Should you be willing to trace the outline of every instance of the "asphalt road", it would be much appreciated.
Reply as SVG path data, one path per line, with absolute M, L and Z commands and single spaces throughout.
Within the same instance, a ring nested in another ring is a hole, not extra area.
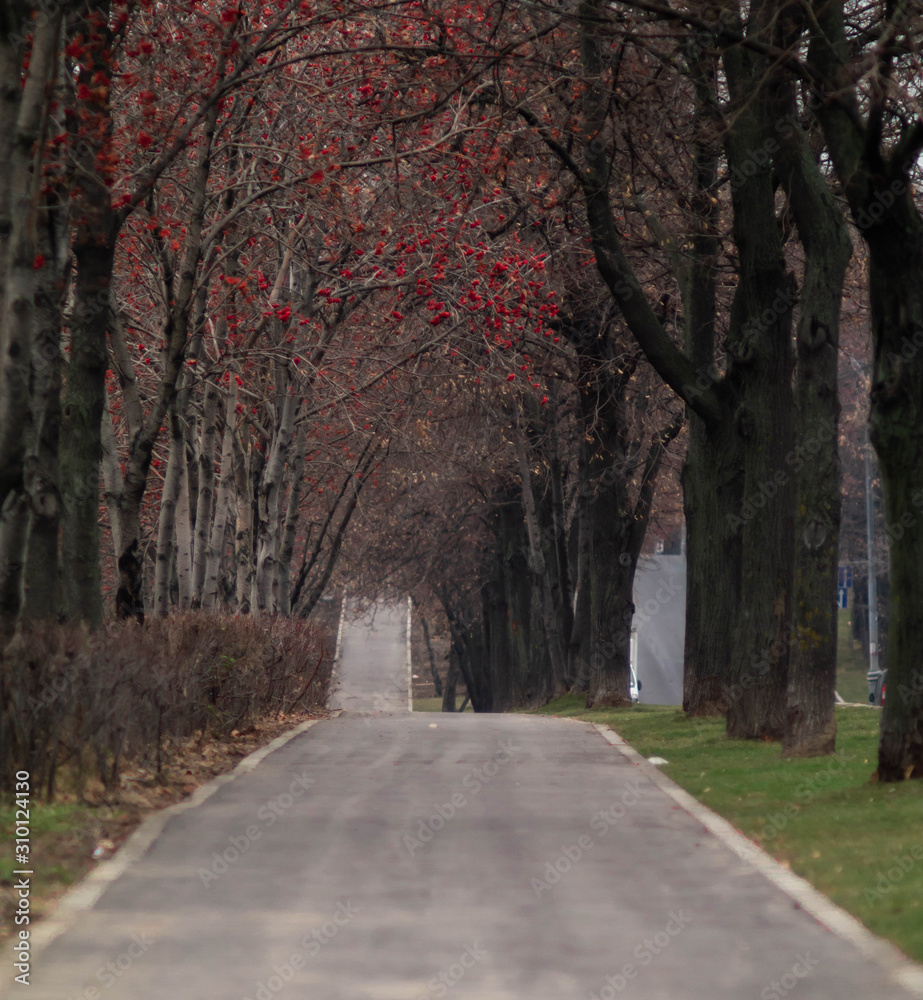
M 34 958 L 32 987 L 8 992 L 35 1000 L 416 1000 L 446 996 L 484 1000 L 684 1000 L 853 1000 L 896 1000 L 910 996 L 721 843 L 589 725 L 541 717 L 414 714 L 395 708 L 375 714 L 349 712 L 314 726 L 271 754 L 250 773 L 224 785 L 202 805 L 174 817 L 144 856 L 111 885 L 92 909 Z M 396 653 L 377 661 L 383 644 L 401 645 L 404 626 L 399 608 L 377 619 L 380 627 L 364 647 L 359 625 L 343 640 L 342 691 L 354 691 L 352 668 L 365 675 L 369 698 L 399 689 L 407 660 Z

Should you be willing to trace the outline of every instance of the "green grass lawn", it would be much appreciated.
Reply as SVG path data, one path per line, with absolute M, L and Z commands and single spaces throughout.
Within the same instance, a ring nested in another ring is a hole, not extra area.
M 37 917 L 45 914 L 60 894 L 92 867 L 91 855 L 95 842 L 92 832 L 95 826 L 94 811 L 91 807 L 70 803 L 42 803 L 31 801 L 29 810 L 31 853 L 31 863 L 24 866 L 16 863 L 12 848 L 14 831 L 15 808 L 6 803 L 0 804 L 0 835 L 11 848 L 0 853 L 0 897 L 4 913 L 11 913 L 17 900 L 12 889 L 14 869 L 30 869 L 34 873 L 30 878 L 33 916 Z M 0 930 L 0 936 L 13 930 L 11 922 Z
M 413 711 L 426 712 L 441 712 L 442 708 L 442 697 L 435 698 L 413 698 Z M 462 696 L 456 697 L 456 710 L 460 708 L 464 700 Z M 474 712 L 469 702 L 465 710 L 467 712 Z
M 838 708 L 837 754 L 833 757 L 782 761 L 778 745 L 725 739 L 723 719 L 689 720 L 675 707 L 641 706 L 625 710 L 587 711 L 582 696 L 567 696 L 551 703 L 541 712 L 608 724 L 644 756 L 661 755 L 671 763 L 662 769 L 672 779 L 880 935 L 890 939 L 912 957 L 923 962 L 923 781 L 911 781 L 896 786 L 870 782 L 876 764 L 879 712 L 859 707 Z
M 852 608 L 839 610 L 838 615 L 837 682 L 837 691 L 846 702 L 868 704 L 867 665 L 863 650 L 853 648 L 851 629 Z

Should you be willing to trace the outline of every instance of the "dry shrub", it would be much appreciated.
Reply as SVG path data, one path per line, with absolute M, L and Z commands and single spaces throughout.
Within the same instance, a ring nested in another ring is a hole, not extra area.
M 143 627 L 133 622 L 112 623 L 94 634 L 77 625 L 52 625 L 23 632 L 9 645 L 0 664 L 0 790 L 10 790 L 17 769 L 30 771 L 33 789 L 51 800 L 59 772 L 65 768 L 80 796 L 89 777 L 96 777 L 112 794 L 118 789 L 120 765 L 124 760 L 143 761 L 159 772 L 173 743 L 207 730 L 223 735 L 250 727 L 257 718 L 324 706 L 329 685 L 332 651 L 325 646 L 322 631 L 312 623 L 278 618 L 231 617 L 198 612 L 150 620 Z

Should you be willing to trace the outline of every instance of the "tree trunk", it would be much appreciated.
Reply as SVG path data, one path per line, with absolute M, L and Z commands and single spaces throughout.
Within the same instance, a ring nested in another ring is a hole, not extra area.
M 226 531 L 230 516 L 234 478 L 234 445 L 238 388 L 235 374 L 231 372 L 228 392 L 220 467 L 220 475 L 216 497 L 214 521 L 209 538 L 201 605 L 204 610 L 214 610 L 218 600 L 219 583 L 226 541 Z
M 256 572 L 256 583 L 259 611 L 275 612 L 277 599 L 276 587 L 278 582 L 277 569 L 281 530 L 280 515 L 281 496 L 286 459 L 291 444 L 297 401 L 293 394 L 280 394 L 277 398 L 278 424 L 274 431 L 269 456 L 264 466 L 259 488 L 258 515 L 258 548 Z M 283 382 L 283 393 L 288 384 Z
M 23 577 L 31 520 L 31 503 L 27 492 L 23 489 L 9 491 L 0 511 L 0 554 L 4 560 L 0 570 L 0 640 L 4 640 L 13 635 L 18 622 L 23 601 Z M 0 654 L 6 643 L 0 641 Z
M 178 590 L 178 603 L 181 610 L 188 610 L 192 607 L 193 591 L 193 555 L 194 533 L 192 522 L 193 505 L 190 494 L 191 488 L 189 471 L 190 457 L 186 437 L 189 428 L 184 420 L 180 420 L 182 437 L 179 448 L 179 491 L 176 504 L 174 530 L 175 546 L 174 551 Z
M 683 499 L 687 530 L 686 591 L 686 619 L 684 649 L 684 680 L 683 709 L 689 717 L 723 715 L 727 709 L 726 692 L 734 680 L 733 637 L 740 597 L 741 551 L 740 531 L 733 526 L 743 499 L 743 468 L 740 438 L 731 422 L 711 427 L 692 414 L 687 455 L 682 474 Z
M 793 277 L 787 272 L 776 211 L 773 172 L 769 163 L 755 161 L 753 151 L 766 147 L 769 97 L 759 92 L 765 61 L 741 46 L 733 46 L 724 59 L 735 117 L 725 142 L 733 182 L 734 236 L 740 257 L 740 276 L 731 311 L 728 347 L 730 362 L 739 381 L 741 401 L 734 416 L 735 428 L 744 441 L 744 501 L 734 521 L 741 533 L 740 605 L 734 636 L 735 678 L 727 692 L 727 733 L 730 738 L 783 738 L 789 655 L 792 633 L 791 602 L 794 520 L 793 480 L 785 465 L 792 448 L 792 382 L 791 319 L 796 292 Z
M 805 251 L 805 275 L 799 303 L 795 397 L 795 450 L 787 457 L 796 481 L 795 545 L 792 612 L 793 640 L 790 655 L 783 756 L 813 756 L 834 753 L 836 728 L 835 703 L 836 661 L 838 623 L 836 597 L 841 499 L 840 488 L 838 366 L 841 298 L 851 249 L 842 214 L 801 128 L 793 85 L 786 75 L 777 71 L 772 121 L 787 123 L 783 128 L 776 127 L 777 139 L 774 160 Z M 788 45 L 788 39 L 777 36 L 777 44 Z
M 108 364 L 106 345 L 115 250 L 120 221 L 111 201 L 112 120 L 108 92 L 94 107 L 85 101 L 77 116 L 76 165 L 72 217 L 76 226 L 72 246 L 75 264 L 75 274 L 69 359 L 63 400 L 60 442 L 60 476 L 63 507 L 61 546 L 62 595 L 66 614 L 95 626 L 102 624 L 102 607 L 98 518 L 102 412 L 105 404 L 105 377 Z M 89 57 L 82 61 L 78 82 L 93 88 L 96 74 L 109 78 L 112 37 L 108 24 L 108 3 L 90 3 L 83 17 L 71 24 L 71 30 L 90 39 Z
M 35 458 L 31 474 L 32 522 L 26 565 L 24 618 L 34 621 L 55 621 L 60 613 L 60 600 L 58 592 L 58 560 L 61 507 L 59 485 L 58 452 L 61 415 L 61 397 L 63 360 L 60 343 L 68 261 L 68 251 L 65 212 L 56 192 L 46 195 L 44 206 L 45 220 L 39 231 L 38 248 L 46 263 L 38 272 L 34 338 L 32 351 L 33 385 L 32 390 L 33 438 L 28 452 Z
M 306 438 L 303 421 L 299 426 L 296 434 L 294 447 L 295 451 L 290 465 L 289 490 L 286 506 L 286 513 L 282 530 L 282 539 L 277 570 L 277 607 L 280 614 L 290 617 L 292 608 L 291 601 L 292 586 L 291 569 L 294 554 L 299 518 L 299 509 L 305 464 Z
M 546 665 L 544 634 L 541 613 L 535 611 L 535 605 L 540 604 L 541 596 L 536 592 L 535 579 L 529 564 L 530 544 L 526 524 L 520 484 L 510 480 L 495 498 L 495 532 L 499 570 L 503 586 L 506 609 L 510 660 L 506 667 L 508 681 L 497 677 L 496 697 L 502 697 L 507 688 L 512 704 L 517 707 L 538 707 L 545 704 L 553 695 L 553 677 Z
M 60 444 L 60 478 L 63 508 L 61 553 L 62 595 L 67 617 L 84 620 L 96 628 L 102 623 L 102 608 L 98 517 L 99 495 L 99 465 L 102 452 L 101 423 L 105 399 L 105 376 L 107 368 L 106 336 L 109 294 L 114 258 L 114 237 L 108 189 L 104 194 L 97 192 L 96 198 L 105 204 L 93 206 L 101 217 L 98 227 L 79 227 L 74 252 L 77 266 L 70 350 L 62 408 Z
M 427 651 L 427 654 L 436 697 L 442 697 L 443 693 L 443 686 L 441 678 L 436 668 L 435 657 L 428 624 L 426 617 L 421 613 L 419 618 Z
M 878 456 L 888 524 L 904 527 L 900 543 L 891 548 L 891 611 L 887 651 L 888 693 L 882 713 L 877 776 L 883 782 L 923 776 L 923 685 L 919 663 L 923 636 L 923 454 L 923 265 L 923 225 L 908 174 L 923 141 L 917 118 L 899 126 L 900 116 L 887 107 L 894 56 L 892 45 L 878 45 L 866 55 L 878 61 L 869 71 L 880 75 L 870 102 L 859 100 L 851 64 L 852 51 L 845 34 L 843 1 L 821 5 L 812 24 L 811 60 L 826 93 L 838 95 L 835 101 L 812 96 L 812 109 L 821 123 L 833 163 L 848 200 L 852 216 L 868 247 L 873 368 L 869 431 Z M 886 7 L 882 36 L 892 38 L 893 17 L 904 17 L 904 7 Z M 889 119 L 894 125 L 885 130 L 881 123 Z
M 513 707 L 510 665 L 511 657 L 508 613 L 502 580 L 497 575 L 483 583 L 482 592 L 485 646 L 488 663 L 493 710 L 497 712 L 509 711 Z
M 23 467 L 28 439 L 33 432 L 31 396 L 33 338 L 35 334 L 36 256 L 38 249 L 38 216 L 43 178 L 41 149 L 47 129 L 47 108 L 57 69 L 58 44 L 63 8 L 58 8 L 38 20 L 30 49 L 28 69 L 22 77 L 23 54 L 7 33 L 0 44 L 0 122 L 5 127 L 0 144 L 5 169 L 0 184 L 0 379 L 0 508 L 11 490 L 23 491 Z M 21 577 L 3 598 L 5 603 L 21 590 Z M 13 510 L 28 510 L 15 499 L 6 510 L 10 517 Z M 1 20 L 12 20 L 13 10 L 27 18 L 26 10 L 13 7 Z M 0 580 L 0 589 L 9 579 L 9 569 Z M 13 33 L 26 29 L 23 23 L 17 23 Z
M 155 563 L 154 598 L 154 612 L 157 617 L 165 617 L 170 611 L 170 589 L 173 561 L 176 517 L 182 486 L 182 468 L 185 463 L 185 445 L 179 417 L 172 411 L 170 417 L 171 434 L 166 472 L 163 485 L 158 523 Z
M 244 441 L 236 433 L 234 439 L 236 502 L 235 558 L 236 566 L 236 598 L 238 614 L 250 614 L 252 610 L 251 594 L 254 571 L 253 532 L 253 484 L 251 471 L 252 449 L 249 442 L 249 428 L 245 426 L 242 431 L 246 436 Z
M 449 663 L 446 682 L 443 693 L 442 712 L 451 712 L 456 712 L 457 686 L 459 675 L 459 670 L 458 659 L 454 652 L 454 647 L 450 648 Z
M 192 606 L 198 609 L 202 604 L 210 537 L 215 526 L 213 515 L 217 521 L 215 510 L 215 459 L 218 413 L 220 401 L 220 389 L 216 378 L 212 376 L 205 380 L 205 393 L 198 445 L 198 483 L 193 570 L 193 595 Z
M 452 645 L 459 670 L 465 681 L 466 689 L 475 713 L 490 712 L 493 706 L 483 628 L 480 610 L 473 612 L 457 607 L 446 598 L 441 598 L 449 621 Z
M 891 595 L 886 656 L 887 694 L 882 715 L 877 777 L 883 781 L 898 781 L 908 777 L 923 777 L 923 669 L 920 665 L 920 652 L 923 647 L 923 468 L 920 458 L 923 453 L 923 362 L 923 224 L 908 192 L 880 223 L 866 233 L 870 251 L 870 293 L 875 366 L 870 417 L 871 437 L 878 456 L 887 523 L 906 527 L 900 541 L 890 549 L 890 577 Z
M 155 446 L 165 417 L 176 404 L 175 397 L 183 375 L 191 329 L 193 338 L 201 328 L 203 301 L 200 297 L 195 317 L 191 316 L 198 268 L 203 251 L 203 225 L 206 208 L 212 149 L 219 111 L 216 103 L 206 114 L 192 189 L 192 202 L 180 270 L 176 284 L 172 272 L 163 275 L 169 305 L 164 329 L 163 372 L 156 396 L 142 424 L 135 386 L 126 373 L 130 364 L 119 343 L 120 329 L 113 329 L 113 357 L 129 405 L 127 411 L 131 440 L 119 505 L 121 546 L 118 556 L 120 584 L 116 607 L 120 617 L 144 618 L 143 575 L 139 556 L 141 537 L 140 515 Z M 168 573 L 165 579 L 166 595 L 158 613 L 165 613 L 169 603 L 169 558 L 161 570 Z
M 539 597 L 547 651 L 551 669 L 550 686 L 552 691 L 563 685 L 566 672 L 567 652 L 565 625 L 561 611 L 561 593 L 555 594 L 554 589 L 553 571 L 546 561 L 546 546 L 541 527 L 532 476 L 529 450 L 521 430 L 514 435 L 521 479 L 522 501 L 528 535 L 531 568 L 536 590 Z
M 689 426 L 687 455 L 682 474 L 683 501 L 686 526 L 686 606 L 684 652 L 683 709 L 689 717 L 722 715 L 726 709 L 724 694 L 732 678 L 733 643 L 740 584 L 740 533 L 731 525 L 743 499 L 742 442 L 732 422 L 738 388 L 733 377 L 723 377 L 716 361 L 717 263 L 721 250 L 722 206 L 717 195 L 721 152 L 719 137 L 723 129 L 717 91 L 717 52 L 694 44 L 689 49 L 690 74 L 695 90 L 693 177 L 691 200 L 691 251 L 678 256 L 676 267 L 680 276 L 685 320 L 684 345 L 696 373 L 695 392 L 717 391 L 728 418 L 709 422 L 687 406 Z

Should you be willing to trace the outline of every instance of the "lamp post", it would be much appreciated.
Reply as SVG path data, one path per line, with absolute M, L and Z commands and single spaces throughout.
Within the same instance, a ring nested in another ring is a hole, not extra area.
M 874 702 L 882 674 L 879 657 L 878 611 L 874 513 L 871 467 L 871 444 L 868 420 L 865 427 L 865 448 L 864 457 L 867 536 L 868 580 L 867 588 L 869 669 L 866 676 L 869 686 L 869 701 Z M 851 361 L 859 374 L 865 379 L 865 373 L 855 358 L 851 357 Z
M 875 546 L 874 509 L 871 484 L 871 464 L 870 459 L 871 445 L 868 424 L 866 424 L 865 459 L 865 476 L 868 570 L 868 624 L 869 646 L 869 669 L 867 675 L 869 687 L 869 701 L 874 703 L 882 673 L 879 662 L 877 579 L 875 563 Z

